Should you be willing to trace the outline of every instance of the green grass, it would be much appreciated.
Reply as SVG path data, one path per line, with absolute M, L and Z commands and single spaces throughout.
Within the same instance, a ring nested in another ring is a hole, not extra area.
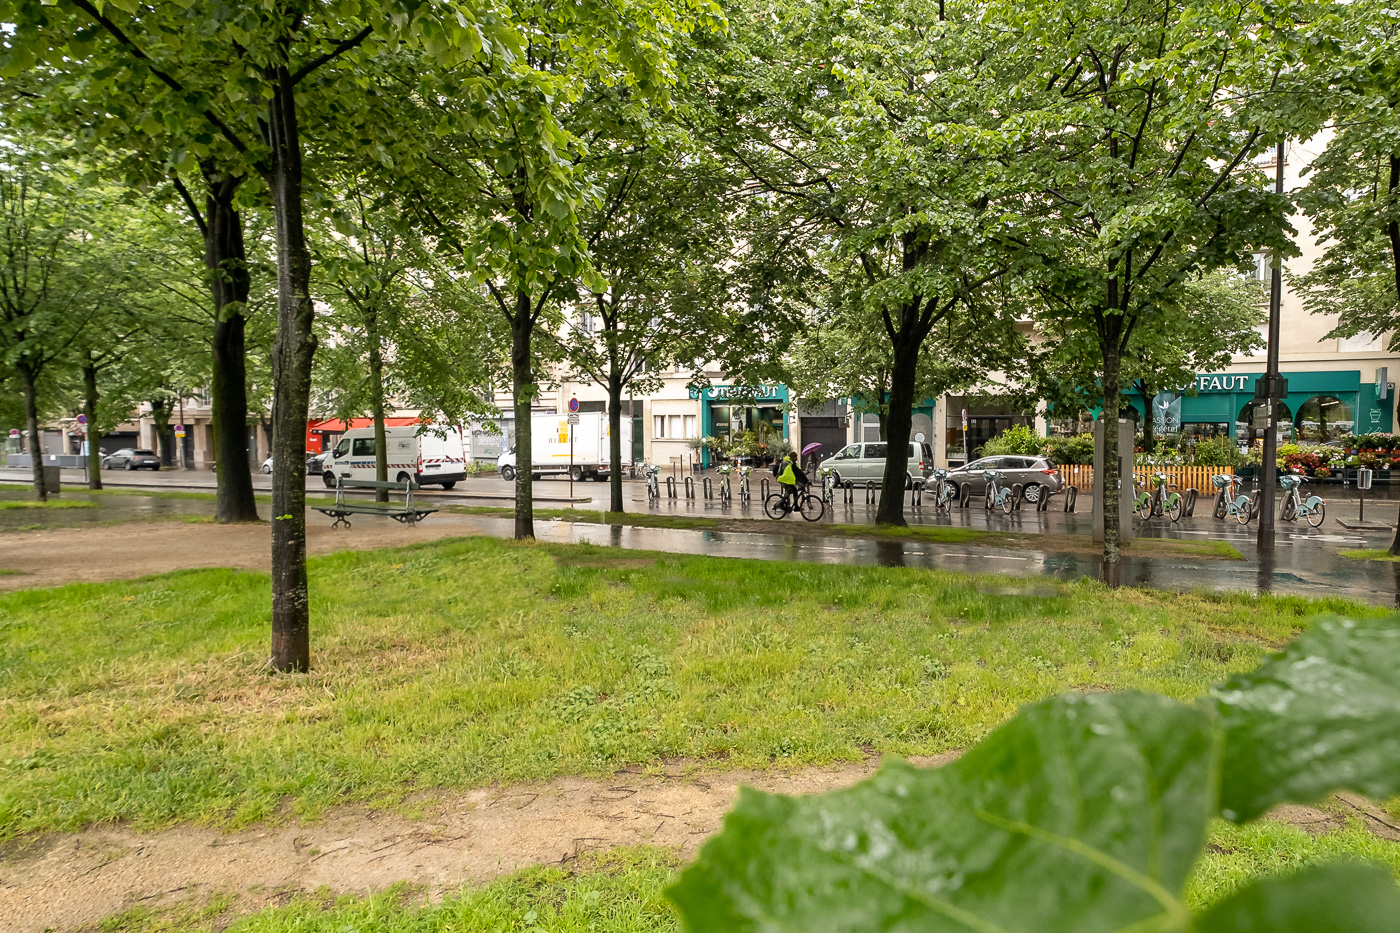
M 1338 551 L 1339 555 L 1345 558 L 1360 560 L 1392 562 L 1400 562 L 1400 556 L 1391 555 L 1387 549 L 1379 548 L 1377 549 L 1342 549 Z
M 108 920 L 98 928 L 105 933 L 289 933 L 341 933 L 358 930 L 386 933 L 438 933 L 442 931 L 523 931 L 527 933 L 680 933 L 679 919 L 663 895 L 680 863 L 671 850 L 637 847 L 584 854 L 567 869 L 556 866 L 530 868 L 491 883 L 450 893 L 435 903 L 425 903 L 417 891 L 403 885 L 367 896 L 301 896 L 286 906 L 266 910 L 229 922 L 230 898 L 214 898 L 211 903 L 156 911 L 138 907 Z M 1266 820 L 1242 827 L 1219 823 L 1212 828 L 1209 848 L 1187 885 L 1187 903 L 1200 911 L 1256 877 L 1295 871 L 1311 862 L 1339 858 L 1365 858 L 1387 866 L 1400 877 L 1400 845 L 1379 840 L 1355 825 L 1331 834 L 1316 835 Z
M 46 510 L 65 509 L 90 509 L 100 507 L 95 503 L 82 501 L 51 498 L 46 501 L 28 500 L 0 500 L 0 510 L 35 510 L 42 509 Z
M 1292 638 L 1310 615 L 1327 609 L 1365 615 L 1381 611 L 1337 600 L 1168 593 L 898 569 L 786 564 L 472 538 L 434 542 L 407 549 L 337 554 L 311 561 L 313 673 L 282 678 L 260 673 L 268 651 L 268 576 L 228 570 L 187 571 L 143 580 L 16 591 L 0 598 L 0 836 L 124 819 L 146 827 L 193 819 L 228 827 L 361 799 L 388 806 L 416 792 L 584 774 L 687 758 L 698 768 L 768 767 L 859 760 L 872 751 L 927 755 L 970 745 L 1023 704 L 1065 690 L 1138 688 L 1187 700 Z

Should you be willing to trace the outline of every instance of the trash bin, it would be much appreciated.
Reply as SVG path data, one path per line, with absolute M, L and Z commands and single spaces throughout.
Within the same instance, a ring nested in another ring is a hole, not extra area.
M 61 491 L 60 480 L 61 468 L 57 466 L 53 466 L 43 465 L 42 470 L 44 487 L 47 495 L 59 495 Z

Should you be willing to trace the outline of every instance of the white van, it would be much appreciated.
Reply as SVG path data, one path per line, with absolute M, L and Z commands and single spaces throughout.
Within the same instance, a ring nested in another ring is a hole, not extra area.
M 450 490 L 459 481 L 464 479 L 466 458 L 461 434 L 455 427 L 440 425 L 386 427 L 387 457 L 387 476 L 389 481 L 403 483 L 411 479 L 419 485 L 439 485 Z M 322 458 L 322 476 L 327 487 L 335 488 L 337 478 L 374 481 L 376 468 L 374 428 L 355 428 L 342 435 L 335 448 Z

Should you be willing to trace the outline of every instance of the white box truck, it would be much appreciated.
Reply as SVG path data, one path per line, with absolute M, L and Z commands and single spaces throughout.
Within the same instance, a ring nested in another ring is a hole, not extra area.
M 570 426 L 567 414 L 543 414 L 536 412 L 531 419 L 532 457 L 532 474 L 536 479 L 548 475 L 572 476 L 575 481 L 590 478 L 601 481 L 606 479 L 610 470 L 609 449 L 609 424 L 607 414 L 602 412 L 582 412 L 578 414 L 579 424 Z M 512 446 L 498 459 L 498 469 L 503 479 L 513 481 L 517 472 L 516 447 Z M 621 420 L 623 463 L 630 462 L 632 419 L 624 416 Z
M 456 427 L 446 425 L 386 426 L 388 481 L 405 482 L 410 479 L 420 485 L 439 485 L 448 490 L 465 478 L 466 454 L 461 433 Z M 335 488 L 337 478 L 374 481 L 376 469 L 374 431 L 371 427 L 353 429 L 342 435 L 335 448 L 321 458 L 323 480 L 327 487 Z

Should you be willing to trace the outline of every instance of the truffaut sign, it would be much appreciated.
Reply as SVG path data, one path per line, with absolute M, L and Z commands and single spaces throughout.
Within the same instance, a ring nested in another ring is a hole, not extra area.
M 1207 374 L 1197 376 L 1189 388 L 1195 388 L 1197 392 L 1219 392 L 1226 391 L 1233 392 L 1250 390 L 1253 380 L 1258 377 L 1244 374 L 1211 375 Z

